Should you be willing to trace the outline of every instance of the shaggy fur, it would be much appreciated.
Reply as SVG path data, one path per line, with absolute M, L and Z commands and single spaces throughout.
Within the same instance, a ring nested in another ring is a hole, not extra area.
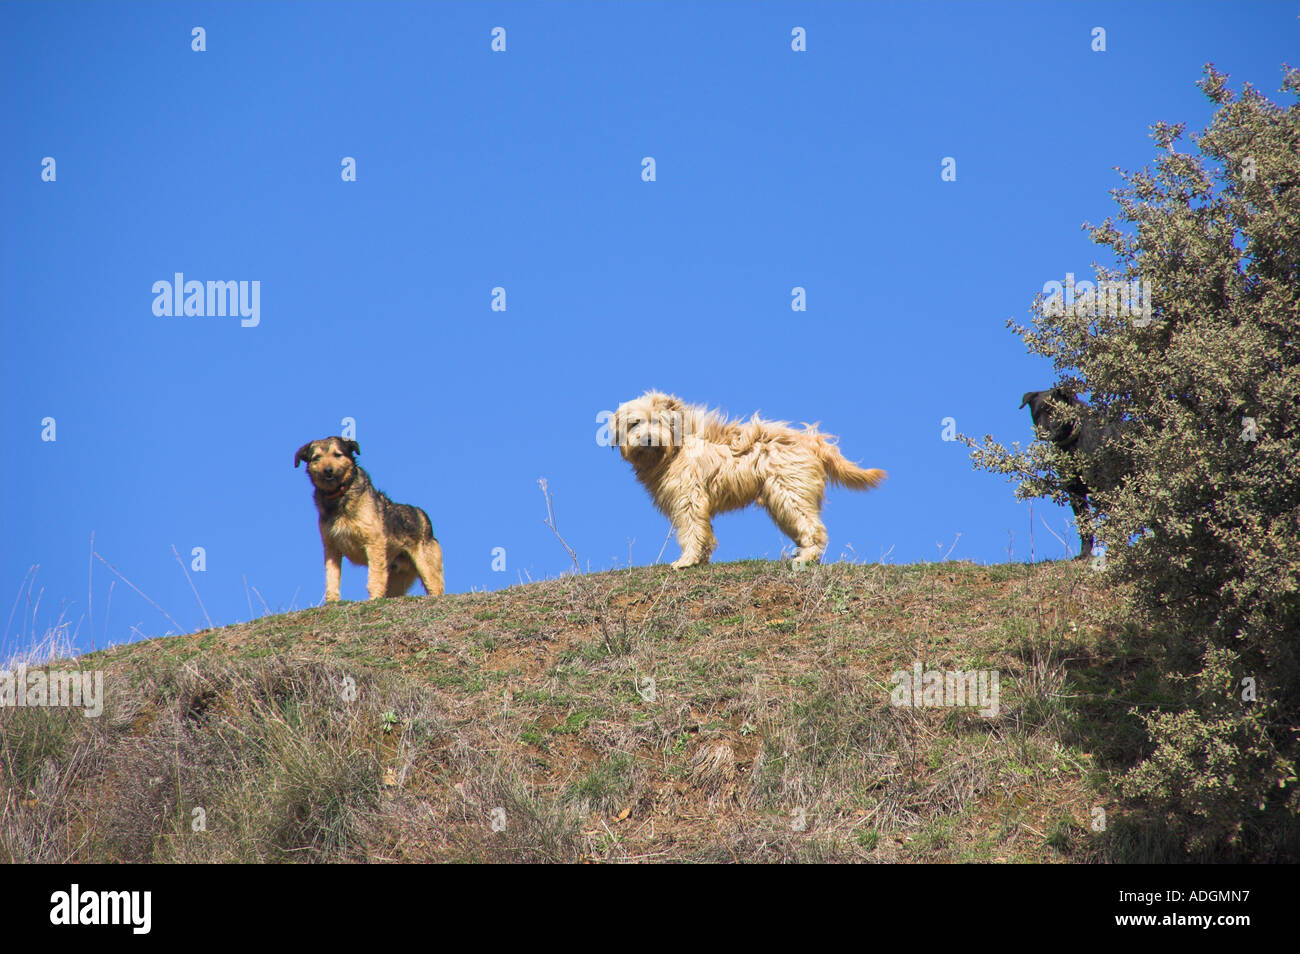
M 306 460 L 314 492 L 325 559 L 327 602 L 339 600 L 342 556 L 368 568 L 367 590 L 370 599 L 404 595 L 418 576 L 429 595 L 439 595 L 444 591 L 442 553 L 426 512 L 417 507 L 395 503 L 374 486 L 365 470 L 354 462 L 360 446 L 354 441 L 335 436 L 303 444 L 295 454 L 294 467 Z
M 863 469 L 844 459 L 831 436 L 819 433 L 814 425 L 797 430 L 786 423 L 753 418 L 743 422 L 729 422 L 718 412 L 687 404 L 672 395 L 652 391 L 619 407 L 612 421 L 612 443 L 632 465 L 638 480 L 648 489 L 656 506 L 671 520 L 683 553 L 673 566 L 679 568 L 707 562 L 717 543 L 710 525 L 713 515 L 757 503 L 765 508 L 781 530 L 799 546 L 795 563 L 818 562 L 827 545 L 827 532 L 820 518 L 827 481 L 858 489 L 876 487 L 887 475 L 880 469 Z

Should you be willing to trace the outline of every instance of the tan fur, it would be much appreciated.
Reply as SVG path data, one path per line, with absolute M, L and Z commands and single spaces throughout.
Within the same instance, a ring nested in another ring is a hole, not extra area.
M 319 528 L 324 551 L 327 602 L 340 600 L 342 557 L 368 568 L 367 591 L 370 599 L 404 595 L 418 577 L 430 596 L 444 592 L 442 551 L 423 509 L 394 503 L 373 487 L 368 474 L 353 461 L 353 454 L 360 452 L 355 442 L 337 438 L 329 438 L 304 444 L 295 455 L 295 466 L 306 460 L 319 516 Z M 385 527 L 384 511 L 406 515 L 410 532 L 397 532 Z
M 612 422 L 614 444 L 632 465 L 639 481 L 648 489 L 656 506 L 671 520 L 683 553 L 673 566 L 679 568 L 707 562 L 717 543 L 710 526 L 713 515 L 758 503 L 799 547 L 795 563 L 818 562 L 827 544 L 827 532 L 820 518 L 827 481 L 858 489 L 875 487 L 887 476 L 883 470 L 861 468 L 842 457 L 832 436 L 819 433 L 815 424 L 798 430 L 783 422 L 766 421 L 756 415 L 747 422 L 729 422 L 718 412 L 687 404 L 672 395 L 652 391 L 619 407 Z

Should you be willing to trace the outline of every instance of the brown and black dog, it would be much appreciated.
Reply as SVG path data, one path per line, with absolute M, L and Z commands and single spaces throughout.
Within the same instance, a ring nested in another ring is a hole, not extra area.
M 395 503 L 375 488 L 366 471 L 354 462 L 360 446 L 355 441 L 336 436 L 305 443 L 295 454 L 294 467 L 306 460 L 317 507 L 326 568 L 326 601 L 339 601 L 342 556 L 355 564 L 368 566 L 367 588 L 370 599 L 404 595 L 418 576 L 429 596 L 444 593 L 442 553 L 426 512 L 417 507 Z

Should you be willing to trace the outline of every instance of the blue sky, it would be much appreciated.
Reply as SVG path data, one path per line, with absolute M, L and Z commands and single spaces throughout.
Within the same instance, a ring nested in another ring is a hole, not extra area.
M 1021 392 L 1051 386 L 1052 370 L 1004 327 L 1049 280 L 1090 273 L 1101 252 L 1079 227 L 1113 212 L 1114 167 L 1140 168 L 1154 155 L 1147 128 L 1158 119 L 1203 128 L 1211 109 L 1194 85 L 1206 61 L 1275 97 L 1284 59 L 1296 60 L 1297 7 L 1281 3 L 69 3 L 3 1 L 0 13 L 0 613 L 6 622 L 0 659 L 63 617 L 81 649 L 177 629 L 90 554 L 93 548 L 186 630 L 205 619 L 171 548 L 207 557 L 192 582 L 214 623 L 234 623 L 270 609 L 311 606 L 323 597 L 324 573 L 308 479 L 291 465 L 295 448 L 354 419 L 361 463 L 392 498 L 424 507 L 444 548 L 448 590 L 492 589 L 564 573 L 570 560 L 547 527 L 538 477 L 550 482 L 561 533 L 593 571 L 655 562 L 668 527 L 614 450 L 597 445 L 597 414 L 654 386 L 735 414 L 823 423 L 851 459 L 891 474 L 877 492 L 830 491 L 828 558 L 997 562 L 1030 558 L 1029 511 L 1003 479 L 972 471 L 965 448 L 940 439 L 945 416 L 967 434 L 1030 439 Z M 153 285 L 179 272 L 188 280 L 260 282 L 260 320 L 155 316 Z M 789 545 L 763 511 L 719 517 L 717 560 L 778 557 Z M 1066 556 L 1042 518 L 1075 547 L 1066 509 L 1034 504 L 1036 558 Z M 343 597 L 365 597 L 365 569 L 344 566 Z M 806 288 L 807 312 L 791 311 L 793 287 Z M 342 158 L 356 159 L 356 182 L 341 181 Z M 943 157 L 956 159 L 957 181 L 941 181 Z M 806 52 L 791 50 L 792 28 L 806 29 Z M 491 50 L 493 27 L 506 29 L 506 52 Z M 1090 49 L 1095 26 L 1106 29 L 1106 52 Z M 193 27 L 206 30 L 206 52 L 191 50 Z M 506 311 L 491 310 L 493 287 L 506 289 Z M 645 156 L 656 160 L 656 181 L 642 181 Z M 493 571 L 493 548 L 505 548 L 506 571 Z M 56 181 L 42 181 L 43 159 L 55 159 Z

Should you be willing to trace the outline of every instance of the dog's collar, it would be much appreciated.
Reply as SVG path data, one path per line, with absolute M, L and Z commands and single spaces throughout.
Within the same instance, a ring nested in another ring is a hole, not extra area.
M 352 482 L 350 479 L 348 482 L 340 484 L 338 490 L 332 493 L 326 493 L 322 492 L 323 497 L 328 500 L 336 500 L 345 494 L 350 487 Z

